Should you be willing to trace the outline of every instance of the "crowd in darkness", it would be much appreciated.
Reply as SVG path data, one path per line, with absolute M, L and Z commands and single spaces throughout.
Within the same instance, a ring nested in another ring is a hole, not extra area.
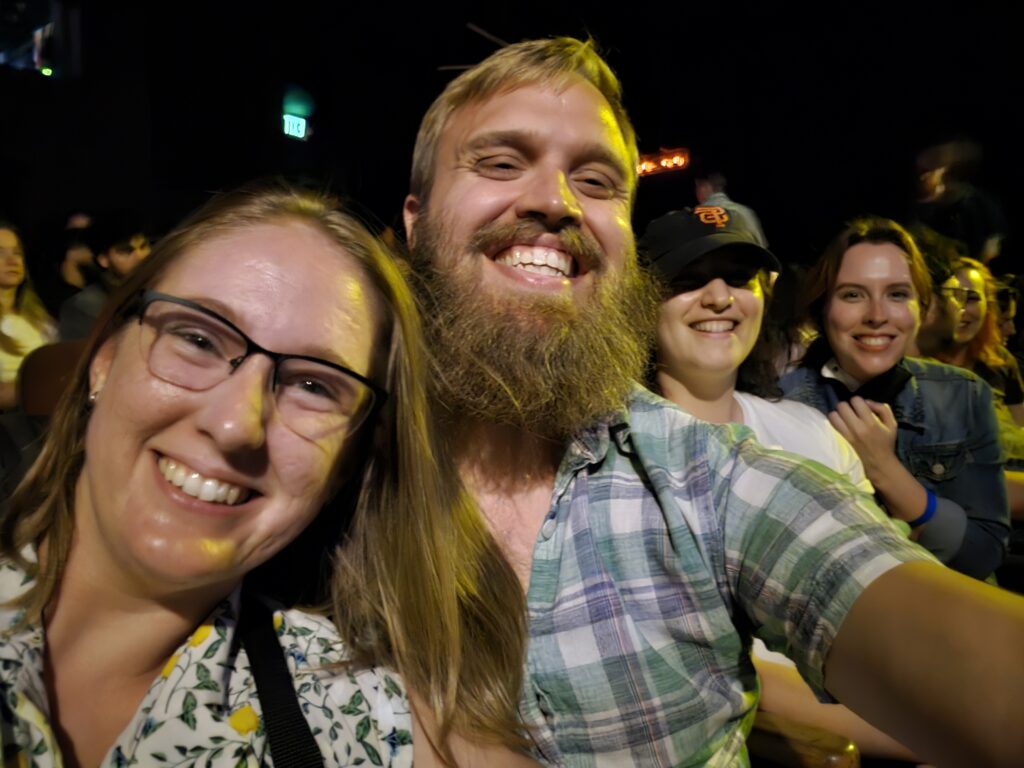
M 920 186 L 906 222 L 869 214 L 835 222 L 835 235 L 809 268 L 772 248 L 774 221 L 731 197 L 723 169 L 697 157 L 693 201 L 632 228 L 639 153 L 617 79 L 589 41 L 556 38 L 509 45 L 453 80 L 422 119 L 403 216 L 405 236 L 376 237 L 330 195 L 279 179 L 220 194 L 167 234 L 150 230 L 151 212 L 78 209 L 33 238 L 0 217 L 0 747 L 5 761 L 30 751 L 46 764 L 164 763 L 171 749 L 216 765 L 264 759 L 277 745 L 302 742 L 329 765 L 354 759 L 395 766 L 449 760 L 461 765 L 746 765 L 750 730 L 774 718 L 842 735 L 866 756 L 916 765 L 1012 765 L 1023 747 L 1014 718 L 1024 617 L 1024 397 L 1016 316 L 1022 283 L 1004 265 L 1008 212 L 976 179 L 982 149 L 967 140 L 938 144 L 916 157 Z M 256 615 L 281 649 L 309 731 L 282 743 L 257 660 Z M 99 676 L 114 707 L 86 705 Z M 110 641 L 122 626 L 131 650 Z M 121 680 L 125 657 L 138 669 Z

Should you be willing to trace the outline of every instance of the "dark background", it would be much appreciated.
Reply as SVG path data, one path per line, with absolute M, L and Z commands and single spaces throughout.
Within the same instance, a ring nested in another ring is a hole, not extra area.
M 455 73 L 438 67 L 476 63 L 498 46 L 466 26 L 469 22 L 506 41 L 557 34 L 594 35 L 624 83 L 626 104 L 637 127 L 642 152 L 681 146 L 724 165 L 731 196 L 758 210 L 773 248 L 784 260 L 810 262 L 846 217 L 867 211 L 905 219 L 915 190 L 914 155 L 928 143 L 953 137 L 972 137 L 985 151 L 978 182 L 1002 199 L 1011 230 L 999 267 L 1012 270 L 1017 262 L 1021 205 L 1022 45 L 1009 10 L 938 3 L 893 3 L 891 7 L 839 3 L 669 4 L 631 2 L 608 11 L 583 3 L 422 4 L 406 12 L 391 2 L 170 3 L 0 2 L 0 42 L 17 38 L 34 16 L 57 17 L 64 31 L 52 54 L 56 77 L 0 66 L 0 212 L 32 230 L 60 226 L 69 211 L 133 206 L 147 212 L 156 233 L 172 224 L 211 192 L 262 175 L 285 173 L 325 182 L 357 201 L 378 225 L 398 224 L 416 128 L 425 108 Z M 692 175 L 686 171 L 642 179 L 635 224 L 640 231 L 652 216 L 693 203 Z M 282 97 L 288 85 L 301 86 L 315 99 L 312 137 L 305 143 L 286 138 L 281 131 Z

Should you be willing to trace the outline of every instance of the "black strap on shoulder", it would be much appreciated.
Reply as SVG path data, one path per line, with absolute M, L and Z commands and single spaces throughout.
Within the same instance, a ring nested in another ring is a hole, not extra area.
M 263 718 L 274 768 L 311 768 L 324 765 L 322 756 L 299 704 L 295 687 L 273 624 L 273 616 L 270 610 L 257 595 L 243 588 L 239 633 L 248 658 L 263 713 Z

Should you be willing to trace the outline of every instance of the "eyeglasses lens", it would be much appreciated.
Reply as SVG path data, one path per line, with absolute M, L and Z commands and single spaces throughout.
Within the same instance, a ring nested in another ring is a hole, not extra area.
M 141 337 L 150 372 L 159 379 L 188 390 L 202 391 L 212 388 L 232 375 L 247 358 L 250 342 L 236 331 L 211 315 L 170 301 L 154 300 L 144 310 Z M 285 357 L 278 360 L 272 379 L 277 410 L 283 422 L 301 437 L 317 439 L 342 429 L 355 431 L 371 410 L 374 394 L 366 384 L 326 364 L 295 357 Z

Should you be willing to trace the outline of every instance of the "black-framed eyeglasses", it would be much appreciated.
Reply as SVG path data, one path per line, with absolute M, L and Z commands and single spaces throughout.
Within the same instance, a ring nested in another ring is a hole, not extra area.
M 227 379 L 250 357 L 257 354 L 270 358 L 273 363 L 271 384 L 278 413 L 286 426 L 301 437 L 316 440 L 343 429 L 351 433 L 373 416 L 388 398 L 388 393 L 368 378 L 342 365 L 315 357 L 274 352 L 261 347 L 230 321 L 208 308 L 189 300 L 154 291 L 144 291 L 139 298 L 138 317 L 143 331 L 140 335 L 143 355 L 152 374 L 163 381 L 193 391 L 205 391 Z

